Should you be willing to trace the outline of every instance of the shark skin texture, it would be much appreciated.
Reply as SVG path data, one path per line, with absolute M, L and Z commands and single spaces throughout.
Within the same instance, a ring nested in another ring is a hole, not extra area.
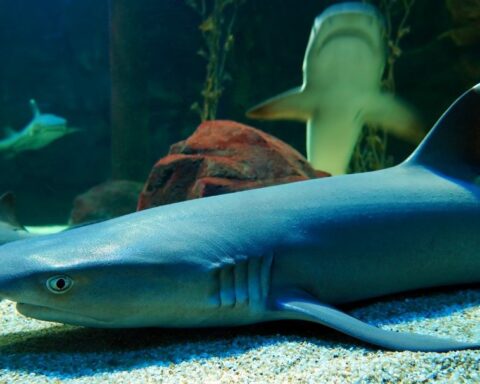
M 418 120 L 410 108 L 390 94 L 381 91 L 381 80 L 386 60 L 383 19 L 377 9 L 369 4 L 346 2 L 330 6 L 314 20 L 303 63 L 303 85 L 274 97 L 254 107 L 247 112 L 247 117 L 266 120 L 295 120 L 307 123 L 307 157 L 314 168 L 328 172 L 334 175 L 345 173 L 364 123 L 380 126 L 396 136 L 418 144 L 423 136 Z
M 31 121 L 25 128 L 18 132 L 10 129 L 6 129 L 7 137 L 0 141 L 0 154 L 8 159 L 12 158 L 25 151 L 36 150 L 40 149 L 65 136 L 79 131 L 79 129 L 67 127 L 67 122 L 64 118 L 51 114 L 45 114 L 41 113 L 34 99 L 29 101 L 33 113 L 33 117 Z
M 119 328 L 140 327 L 189 327 L 234 326 L 275 320 L 294 319 L 319 323 L 376 346 L 393 350 L 444 351 L 480 347 L 480 341 L 471 343 L 429 336 L 383 330 L 360 321 L 341 311 L 341 305 L 407 291 L 480 282 L 480 188 L 475 182 L 480 174 L 480 85 L 465 93 L 451 106 L 412 155 L 402 164 L 385 170 L 304 181 L 182 202 L 141 211 L 115 219 L 62 232 L 6 244 L 0 247 L 0 297 L 16 302 L 19 313 L 37 319 L 91 327 Z

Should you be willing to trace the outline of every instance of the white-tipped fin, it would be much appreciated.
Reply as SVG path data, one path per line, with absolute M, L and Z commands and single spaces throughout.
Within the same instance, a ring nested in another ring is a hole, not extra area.
M 288 120 L 295 120 L 305 122 L 309 120 L 313 113 L 313 103 L 307 92 L 300 87 L 298 87 L 276 96 L 254 107 L 247 112 L 247 116 L 254 119 L 275 120 L 279 119 Z

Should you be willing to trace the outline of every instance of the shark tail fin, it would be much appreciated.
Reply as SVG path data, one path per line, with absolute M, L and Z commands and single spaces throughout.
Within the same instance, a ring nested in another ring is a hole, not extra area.
M 415 165 L 420 164 L 439 171 L 453 177 L 471 181 L 477 179 L 480 174 L 480 83 L 466 92 L 455 101 L 440 118 L 426 137 L 405 163 Z
M 34 117 L 35 118 L 39 116 L 40 116 L 41 113 L 39 108 L 35 100 L 34 99 L 30 99 L 29 103 L 30 103 Z
M 255 119 L 270 120 L 295 120 L 305 122 L 310 119 L 314 109 L 312 108 L 310 98 L 306 92 L 302 87 L 297 87 L 267 100 L 247 111 L 247 117 Z

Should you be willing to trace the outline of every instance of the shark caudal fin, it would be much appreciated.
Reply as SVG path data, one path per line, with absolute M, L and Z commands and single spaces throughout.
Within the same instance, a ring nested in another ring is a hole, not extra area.
M 471 181 L 477 178 L 480 174 L 480 83 L 458 98 L 441 117 L 411 156 L 406 160 L 405 164 L 423 165 L 453 177 Z
M 311 99 L 302 87 L 298 87 L 271 98 L 247 111 L 247 117 L 256 119 L 269 120 L 275 120 L 279 119 L 288 120 L 295 120 L 305 122 L 309 120 L 313 112 L 313 107 Z

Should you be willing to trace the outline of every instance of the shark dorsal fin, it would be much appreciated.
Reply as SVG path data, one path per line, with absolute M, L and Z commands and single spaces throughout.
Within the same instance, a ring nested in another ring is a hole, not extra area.
M 29 102 L 32 109 L 34 119 L 41 115 L 40 109 L 39 108 L 35 100 L 31 98 Z
M 15 227 L 23 228 L 18 219 L 16 214 L 15 205 L 15 195 L 9 191 L 0 196 L 0 221 L 6 222 Z
M 441 117 L 412 155 L 406 160 L 404 164 L 421 165 L 439 171 L 449 176 L 466 180 L 473 180 L 480 175 L 480 83 L 458 98 Z

